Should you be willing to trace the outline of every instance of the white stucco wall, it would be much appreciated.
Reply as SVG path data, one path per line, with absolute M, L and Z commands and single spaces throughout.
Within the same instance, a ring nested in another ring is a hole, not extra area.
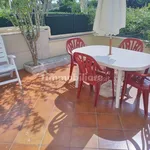
M 109 43 L 109 38 L 107 37 L 101 37 L 95 36 L 91 33 L 82 33 L 70 34 L 64 35 L 50 36 L 50 29 L 47 27 L 41 29 L 41 34 L 37 44 L 38 46 L 38 55 L 39 59 L 43 59 L 52 57 L 65 54 L 67 53 L 66 50 L 66 42 L 70 37 L 77 36 L 83 39 L 87 46 L 88 45 L 108 45 Z M 16 64 L 19 70 L 23 68 L 23 64 L 27 62 L 32 61 L 32 58 L 30 52 L 26 43 L 21 33 L 15 30 L 8 28 L 2 29 L 4 28 L 0 28 L 0 34 L 2 35 L 5 45 L 7 53 L 8 54 L 12 54 L 16 56 Z M 117 37 L 113 39 L 113 46 L 118 47 L 121 42 L 124 39 L 122 38 Z M 145 52 L 150 52 L 150 49 L 145 49 Z
M 7 54 L 12 54 L 16 56 L 16 60 L 15 61 L 18 69 L 22 69 L 23 68 L 23 64 L 27 62 L 32 61 L 31 53 L 30 52 L 26 42 L 22 34 L 19 32 L 2 33 L 2 28 L 0 31 L 1 36 L 2 35 L 6 49 Z M 38 49 L 39 59 L 44 59 L 49 57 L 50 56 L 49 39 L 50 35 L 49 34 L 49 29 L 48 31 L 46 27 L 45 29 L 41 29 L 40 38 L 38 40 L 37 45 Z

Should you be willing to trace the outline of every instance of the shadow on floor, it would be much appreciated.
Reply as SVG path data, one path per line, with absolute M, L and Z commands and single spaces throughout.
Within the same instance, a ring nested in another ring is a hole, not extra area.
M 116 111 L 118 115 L 121 120 L 122 127 L 121 131 L 123 131 L 124 136 L 120 136 L 120 134 L 108 134 L 100 134 L 94 130 L 88 134 L 85 134 L 86 137 L 79 137 L 79 140 L 84 141 L 82 147 L 86 147 L 93 136 L 97 135 L 96 136 L 101 139 L 101 138 L 107 141 L 118 142 L 126 141 L 129 149 L 133 149 L 140 150 L 140 149 L 145 150 L 149 148 L 150 148 L 150 120 L 145 118 L 141 112 L 143 112 L 144 111 L 140 109 L 140 100 L 135 99 L 132 104 L 127 102 L 129 98 L 131 98 L 129 91 L 132 89 L 129 86 L 126 97 L 123 103 L 123 107 L 119 110 Z M 80 105 L 80 102 L 87 103 L 85 102 L 89 101 L 94 104 L 93 97 L 89 91 L 88 90 L 90 89 L 83 89 L 81 97 L 78 101 L 76 98 L 76 90 L 74 87 L 74 83 L 70 83 L 66 82 L 67 83 L 63 85 L 68 89 L 68 91 L 62 94 L 55 100 L 55 104 L 57 108 L 60 112 L 53 118 L 48 127 L 49 134 L 54 137 L 53 138 L 53 139 L 45 149 L 46 150 L 50 150 L 53 146 L 58 145 L 62 146 L 67 147 L 71 146 L 72 142 L 73 141 L 74 141 L 73 137 L 69 137 L 64 134 L 62 126 L 67 126 L 69 120 L 71 119 L 68 119 L 69 115 L 69 113 L 75 113 L 73 107 L 74 104 L 76 103 Z M 113 104 L 109 105 L 105 105 L 110 107 L 107 109 L 109 109 L 113 111 L 115 110 L 113 103 L 114 102 L 110 102 Z M 66 140 L 70 140 L 70 144 L 65 145 L 66 141 Z M 106 101 L 100 100 L 103 104 L 108 102 Z M 81 145 L 77 145 L 74 147 L 81 147 Z M 137 128 L 134 130 L 135 129 L 133 128 L 137 126 L 137 124 L 139 124 Z M 73 125 L 68 126 L 72 128 L 73 128 Z M 101 105 L 101 102 L 99 102 L 98 105 Z M 127 123 L 127 129 L 126 126 L 126 121 Z M 137 136 L 138 133 L 138 139 L 136 136 Z M 104 106 L 99 106 L 102 107 Z M 125 123 L 125 128 L 124 126 Z M 59 141 L 61 140 L 62 142 Z M 113 149 L 113 144 L 112 147 Z

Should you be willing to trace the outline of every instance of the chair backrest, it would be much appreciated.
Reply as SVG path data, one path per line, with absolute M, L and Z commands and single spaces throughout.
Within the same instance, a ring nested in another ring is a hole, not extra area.
M 72 55 L 72 52 L 75 48 L 84 47 L 85 45 L 84 41 L 80 38 L 72 38 L 68 40 L 67 39 L 66 45 L 66 49 L 68 53 Z
M 74 55 L 74 59 L 77 64 L 78 64 L 79 68 L 80 74 L 83 74 L 95 76 L 98 70 L 99 72 L 101 69 L 99 65 L 95 60 L 95 59 L 88 55 L 81 53 L 75 52 Z
M 128 39 L 124 39 L 121 43 L 119 47 L 120 48 L 131 50 L 142 52 L 143 52 L 144 46 L 143 42 L 141 40 L 134 38 L 126 38 Z
M 8 63 L 8 59 L 5 48 L 3 40 L 1 34 L 0 36 L 0 64 L 3 63 Z

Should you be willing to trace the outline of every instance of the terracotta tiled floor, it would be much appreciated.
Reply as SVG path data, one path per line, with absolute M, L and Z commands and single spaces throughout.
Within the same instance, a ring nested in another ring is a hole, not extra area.
M 65 66 L 53 70 L 49 70 L 48 73 L 42 73 L 34 75 L 31 75 L 22 70 L 20 73 L 23 85 L 23 91 L 19 88 L 18 84 L 11 84 L 0 87 L 0 150 L 103 150 L 112 150 L 110 149 L 119 150 L 146 150 L 150 149 L 150 106 L 149 109 L 149 117 L 145 118 L 143 114 L 142 96 L 140 100 L 135 99 L 136 95 L 136 89 L 128 87 L 128 97 L 124 101 L 121 109 L 115 109 L 114 104 L 110 96 L 110 87 L 104 90 L 99 98 L 98 104 L 96 108 L 94 106 L 94 93 L 91 93 L 88 85 L 84 85 L 79 101 L 76 97 L 77 90 L 75 89 L 73 80 L 69 81 L 62 79 L 56 79 L 57 76 L 67 76 L 69 72 L 69 66 Z M 50 79 L 55 76 L 55 80 Z

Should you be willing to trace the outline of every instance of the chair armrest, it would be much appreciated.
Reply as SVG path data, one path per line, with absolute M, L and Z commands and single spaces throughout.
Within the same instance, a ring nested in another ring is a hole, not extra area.
M 13 59 L 17 58 L 16 57 L 15 55 L 8 55 L 8 58 Z
M 150 72 L 149 74 L 145 74 L 137 72 L 128 72 L 127 75 L 132 75 L 142 77 L 150 77 Z
M 144 74 L 147 74 L 148 73 L 150 68 L 149 68 L 145 70 Z
M 13 60 L 17 57 L 14 55 L 7 55 L 7 56 L 9 59 L 9 63 L 13 65 L 15 65 L 15 61 Z
M 141 87 L 145 79 L 150 80 L 148 77 L 150 77 L 150 72 L 149 74 L 145 74 L 137 72 L 128 72 L 126 78 L 128 81 L 132 76 L 136 78 L 136 81 L 140 82 L 138 83 L 141 84 Z M 150 86 L 149 84 L 149 88 L 150 90 Z

